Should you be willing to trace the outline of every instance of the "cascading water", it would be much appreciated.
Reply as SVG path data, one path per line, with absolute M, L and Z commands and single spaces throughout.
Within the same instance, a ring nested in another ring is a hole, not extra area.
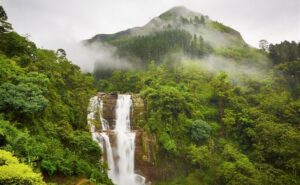
M 88 115 L 88 123 L 90 126 L 93 139 L 98 142 L 102 149 L 106 151 L 106 158 L 109 169 L 108 174 L 109 176 L 116 185 L 145 185 L 145 179 L 144 177 L 134 173 L 134 163 L 135 141 L 135 132 L 131 132 L 130 119 L 130 111 L 132 104 L 131 95 L 123 95 L 119 94 L 118 96 L 116 108 L 116 124 L 114 130 L 110 130 L 109 125 L 106 120 L 102 116 L 103 102 L 97 96 L 90 99 L 90 104 L 89 109 L 90 113 Z M 102 132 L 96 132 L 95 126 L 93 125 L 91 120 L 95 119 L 97 112 L 100 116 L 100 120 L 102 124 Z M 116 147 L 112 148 L 108 132 L 116 136 Z

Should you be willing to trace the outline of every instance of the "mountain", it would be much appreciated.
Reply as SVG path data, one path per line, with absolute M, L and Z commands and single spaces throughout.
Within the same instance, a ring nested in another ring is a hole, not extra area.
M 121 64 L 128 63 L 130 66 L 141 67 L 143 68 L 148 65 L 150 61 L 155 61 L 156 63 L 160 63 L 173 54 L 194 58 L 201 58 L 220 51 L 225 48 L 242 48 L 251 49 L 245 42 L 239 32 L 216 21 L 209 19 L 209 17 L 190 10 L 184 7 L 175 7 L 154 18 L 148 23 L 141 27 L 137 27 L 129 29 L 112 34 L 99 34 L 88 40 L 83 41 L 84 45 L 97 53 L 106 53 L 108 49 L 112 52 L 112 56 L 127 60 L 124 62 L 118 60 Z M 106 74 L 106 71 L 116 69 L 113 67 L 108 67 L 116 60 L 111 58 L 101 58 L 96 60 L 95 65 L 95 74 L 99 73 Z M 105 51 L 102 50 L 106 47 Z
M 214 47 L 222 47 L 232 45 L 236 45 L 238 46 L 245 45 L 245 43 L 241 36 L 239 32 L 233 29 L 218 22 L 209 19 L 209 17 L 199 13 L 190 10 L 182 6 L 171 8 L 171 9 L 154 18 L 148 23 L 142 27 L 137 27 L 129 29 L 113 34 L 99 34 L 86 41 L 90 44 L 100 42 L 106 42 L 111 43 L 119 39 L 123 39 L 129 37 L 146 36 L 156 32 L 161 32 L 161 31 L 174 29 L 175 30 L 183 30 L 187 32 L 192 35 L 202 36 L 204 39 L 204 41 L 210 44 Z
M 233 54 L 240 53 L 240 51 L 236 52 L 237 49 L 245 53 L 253 53 L 251 48 L 246 44 L 239 32 L 216 21 L 211 20 L 209 17 L 180 6 L 171 9 L 154 18 L 148 23 L 141 27 L 137 27 L 129 29 L 112 34 L 99 34 L 88 40 L 83 41 L 84 46 L 98 54 L 110 52 L 109 57 L 101 57 L 96 59 L 94 71 L 96 77 L 99 78 L 107 76 L 115 69 L 125 69 L 119 66 L 131 66 L 128 68 L 145 68 L 152 60 L 156 63 L 161 63 L 172 58 L 172 63 L 179 60 L 183 57 L 186 58 L 203 58 L 212 54 L 223 55 L 225 49 L 229 49 Z M 249 59 L 249 56 L 244 57 Z

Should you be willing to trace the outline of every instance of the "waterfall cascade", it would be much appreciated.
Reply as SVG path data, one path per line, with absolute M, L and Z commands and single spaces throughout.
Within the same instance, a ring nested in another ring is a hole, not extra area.
M 106 160 L 109 168 L 108 175 L 116 185 L 145 185 L 145 179 L 143 176 L 139 175 L 134 172 L 134 164 L 135 142 L 135 132 L 131 131 L 130 118 L 130 112 L 132 104 L 131 96 L 119 94 L 118 96 L 116 108 L 116 124 L 114 129 L 110 129 L 109 125 L 102 115 L 103 105 L 103 101 L 97 96 L 90 99 L 90 104 L 89 108 L 88 121 L 92 135 L 92 137 L 106 153 Z M 102 132 L 97 132 L 95 126 L 92 122 L 94 119 L 100 119 L 102 126 Z M 110 139 L 109 135 L 114 135 L 116 139 L 114 145 L 112 145 Z M 99 114 L 99 118 L 95 116 Z

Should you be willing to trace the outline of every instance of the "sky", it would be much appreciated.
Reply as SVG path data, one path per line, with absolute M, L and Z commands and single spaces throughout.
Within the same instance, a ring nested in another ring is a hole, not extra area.
M 265 39 L 272 43 L 278 43 L 284 40 L 289 40 L 300 41 L 300 0 L 0 0 L 0 4 L 5 8 L 7 15 L 15 30 L 22 35 L 30 35 L 30 40 L 34 41 L 39 47 L 54 49 L 60 48 L 64 43 L 78 41 L 90 38 L 99 33 L 113 33 L 124 30 L 128 28 L 144 25 L 152 19 L 167 10 L 175 6 L 184 6 L 189 9 L 209 16 L 211 19 L 216 20 L 235 29 L 241 33 L 245 41 L 256 48 L 260 39 Z

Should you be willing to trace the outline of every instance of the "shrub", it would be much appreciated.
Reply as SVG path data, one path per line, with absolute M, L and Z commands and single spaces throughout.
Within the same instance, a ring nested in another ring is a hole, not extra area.
M 192 140 L 198 143 L 199 142 L 204 141 L 210 136 L 212 129 L 210 125 L 204 121 L 202 120 L 197 120 L 192 122 L 189 129 L 190 135 Z
M 45 184 L 42 179 L 42 178 L 41 174 L 33 172 L 31 168 L 27 165 L 20 163 L 19 162 L 17 158 L 12 156 L 13 155 L 9 152 L 4 150 L 0 150 L 0 184 L 11 185 L 11 184 L 26 185 L 41 185 Z

